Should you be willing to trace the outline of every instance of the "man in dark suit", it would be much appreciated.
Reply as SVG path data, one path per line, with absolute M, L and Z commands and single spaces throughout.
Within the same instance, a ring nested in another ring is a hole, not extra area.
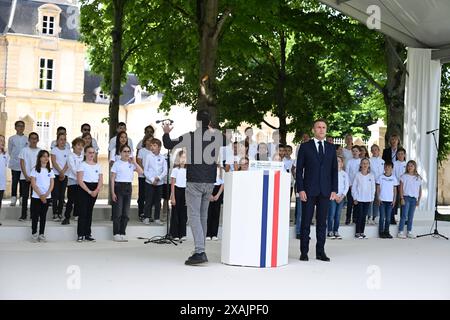
M 297 188 L 303 206 L 301 224 L 300 248 L 301 252 L 300 260 L 304 261 L 308 261 L 310 227 L 315 207 L 316 207 L 316 235 L 317 239 L 316 250 L 316 259 L 324 261 L 331 261 L 326 255 L 324 248 L 326 237 L 326 223 L 330 200 L 334 200 L 338 191 L 338 171 L 336 149 L 333 145 L 325 141 L 326 137 L 327 124 L 324 120 L 320 119 L 315 121 L 313 126 L 314 138 L 306 143 L 301 144 L 297 158 L 297 172 L 296 176 Z
M 385 162 L 389 162 L 394 163 L 397 159 L 396 155 L 397 151 L 400 146 L 400 139 L 398 135 L 397 134 L 393 134 L 390 138 L 390 147 L 383 150 L 382 158 Z

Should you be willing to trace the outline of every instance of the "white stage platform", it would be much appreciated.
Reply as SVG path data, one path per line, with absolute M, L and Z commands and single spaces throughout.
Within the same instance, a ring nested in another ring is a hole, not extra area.
M 383 239 L 327 241 L 326 250 L 331 259 L 330 263 L 314 260 L 315 240 L 311 242 L 310 262 L 299 261 L 299 241 L 290 239 L 289 265 L 277 268 L 260 268 L 228 266 L 220 263 L 220 241 L 209 241 L 206 246 L 209 263 L 204 266 L 195 267 L 185 266 L 184 261 L 193 250 L 193 243 L 189 240 L 177 246 L 152 244 L 144 245 L 143 241 L 135 240 L 125 243 L 117 243 L 110 241 L 101 241 L 94 243 L 61 242 L 33 243 L 22 241 L 12 243 L 0 242 L 0 299 L 187 299 L 191 300 L 234 299 L 314 299 L 450 299 L 450 293 L 450 241 L 431 238 L 423 238 L 415 240 Z

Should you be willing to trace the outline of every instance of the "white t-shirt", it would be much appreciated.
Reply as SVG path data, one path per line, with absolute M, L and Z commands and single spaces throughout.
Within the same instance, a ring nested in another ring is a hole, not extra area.
M 353 182 L 351 191 L 354 199 L 359 202 L 371 202 L 374 200 L 375 192 L 375 179 L 372 173 L 368 173 L 367 175 L 364 175 L 360 172 L 358 172 Z
M 359 171 L 360 164 L 361 160 L 360 158 L 351 158 L 347 163 L 345 167 L 345 171 L 346 171 L 349 177 L 349 181 L 351 187 L 355 178 L 355 177 Z
M 30 173 L 30 177 L 34 177 L 36 180 L 36 185 L 38 188 L 41 194 L 45 194 L 48 190 L 50 186 L 51 180 L 53 178 L 55 178 L 53 171 L 51 169 L 50 171 L 46 168 L 41 168 L 40 172 L 39 172 L 34 168 L 33 168 Z M 33 188 L 32 198 L 37 198 L 37 199 L 41 198 L 39 196 Z M 47 199 L 51 198 L 51 193 L 47 194 Z
M 405 161 L 400 161 L 398 160 L 394 162 L 394 174 L 398 181 L 400 181 L 401 177 L 405 172 L 406 170 L 407 162 Z
M 33 149 L 27 146 L 27 147 L 23 148 L 20 154 L 19 155 L 19 159 L 23 159 L 25 163 L 25 166 L 26 172 L 29 176 L 30 175 L 32 168 L 35 167 L 37 160 L 37 156 L 39 152 L 41 149 L 37 147 Z M 24 180 L 26 179 L 23 173 L 23 171 L 20 176 L 20 180 Z
M 368 160 L 370 160 L 370 169 L 371 173 L 373 173 L 376 179 L 380 177 L 384 172 L 384 160 L 380 157 L 372 157 Z
M 111 152 L 114 148 L 115 150 L 116 145 L 116 141 L 117 135 L 112 138 L 111 139 L 109 143 L 108 151 L 110 151 Z M 133 143 L 131 139 L 131 138 L 128 137 L 128 143 L 127 143 L 130 148 L 133 149 Z
M 53 151 L 53 149 L 57 148 L 57 141 L 55 140 L 51 142 L 51 151 Z M 71 147 L 68 141 L 67 143 L 66 141 L 65 148 L 66 149 L 70 151 Z
M 145 166 L 146 160 L 147 155 L 149 154 L 153 155 L 153 154 L 149 149 L 145 148 L 140 148 L 138 152 L 137 158 L 142 160 L 142 168 L 146 167 Z M 146 176 L 143 174 L 139 174 L 140 179 Z
M 404 174 L 400 177 L 403 187 L 403 196 L 416 197 L 414 198 L 418 199 L 422 182 L 422 179 L 413 175 L 408 174 Z
M 68 185 L 73 185 L 77 184 L 77 171 L 79 166 L 83 161 L 84 157 L 83 154 L 78 155 L 74 153 L 70 153 L 68 159 L 68 170 L 66 171 L 66 175 L 67 175 L 69 179 L 68 181 Z
M 348 175 L 344 170 L 340 170 L 339 172 L 338 170 L 338 191 L 337 195 L 341 196 L 345 196 L 347 193 L 350 185 L 349 183 L 349 179 Z
M 57 147 L 56 147 L 51 150 L 51 154 L 56 156 L 56 162 L 60 168 L 62 170 L 66 164 L 71 153 L 70 149 L 67 149 L 61 150 Z M 56 168 L 53 168 L 53 171 L 55 175 L 59 175 L 60 174 L 56 169 Z M 53 166 L 54 167 L 54 163 Z
M 127 182 L 131 183 L 133 180 L 133 175 L 136 168 L 136 166 L 128 161 L 124 161 L 119 159 L 119 160 L 115 161 L 111 169 L 111 172 L 116 173 L 116 177 L 115 182 Z
M 87 162 L 83 161 L 79 166 L 77 170 L 77 172 L 83 172 L 83 181 L 85 182 L 92 183 L 96 183 L 99 181 L 99 177 L 102 172 L 100 164 L 97 163 L 92 165 L 88 164 Z
M 7 153 L 3 153 L 5 154 L 0 154 L 0 190 L 5 190 L 6 188 L 6 173 L 9 160 L 9 157 Z
M 8 140 L 8 153 L 10 157 L 9 164 L 9 168 L 16 171 L 21 171 L 20 163 L 19 159 L 19 155 L 23 148 L 24 148 L 29 145 L 28 144 L 28 140 L 27 136 L 24 135 L 20 136 L 16 134 L 16 135 L 11 136 Z
M 392 173 L 391 176 L 387 176 L 383 174 L 377 179 L 376 183 L 381 186 L 380 187 L 380 192 L 379 197 L 380 201 L 391 202 L 394 200 L 394 187 L 398 185 L 399 184 L 396 178 Z
M 120 152 L 118 156 L 116 153 L 116 149 L 114 146 L 113 148 L 110 152 L 109 159 L 113 162 L 117 161 L 121 159 L 121 157 Z M 134 152 L 132 147 L 130 147 L 130 152 L 131 150 L 130 157 L 131 158 L 135 157 L 134 156 Z
M 175 178 L 175 185 L 180 188 L 186 188 L 186 168 L 183 168 L 177 167 L 173 169 L 171 174 L 171 178 Z

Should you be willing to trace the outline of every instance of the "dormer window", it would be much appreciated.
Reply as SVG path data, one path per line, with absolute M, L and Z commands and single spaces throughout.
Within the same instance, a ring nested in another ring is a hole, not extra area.
M 42 30 L 42 34 L 47 35 L 54 35 L 54 31 L 55 17 L 53 16 L 45 16 L 44 14 L 43 19 Z
M 94 90 L 95 98 L 95 103 L 101 103 L 106 104 L 110 102 L 110 98 L 109 97 L 101 88 L 102 87 L 99 87 Z
M 36 24 L 36 29 L 39 35 L 46 36 L 56 37 L 61 32 L 60 23 L 60 14 L 62 10 L 57 6 L 53 4 L 45 4 L 38 8 L 39 14 L 39 18 L 37 26 Z

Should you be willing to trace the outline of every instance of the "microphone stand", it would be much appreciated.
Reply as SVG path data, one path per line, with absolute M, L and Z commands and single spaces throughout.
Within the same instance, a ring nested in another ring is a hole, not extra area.
M 439 150 L 435 133 L 436 130 L 432 131 L 434 132 L 429 132 L 433 135 L 436 151 L 436 190 L 435 211 L 433 224 L 430 230 L 430 233 L 419 235 L 418 234 L 417 238 L 427 236 L 432 236 L 437 238 L 441 237 L 446 239 L 447 241 L 448 239 L 449 238 L 439 233 L 437 227 L 437 217 L 441 215 L 438 211 L 438 170 L 439 166 L 438 157 L 438 152 Z M 434 230 L 432 233 L 431 230 L 433 227 L 434 225 Z
M 171 214 L 170 211 L 170 204 L 168 204 L 167 207 L 167 214 L 166 231 L 166 235 L 164 236 L 155 236 L 151 238 L 146 238 L 138 237 L 138 239 L 146 239 L 148 240 L 143 243 L 146 244 L 150 243 L 163 244 L 173 244 L 176 246 L 178 245 L 173 239 L 169 232 L 169 226 Z M 166 186 L 166 195 L 169 196 L 170 188 L 169 174 L 170 172 L 170 155 L 171 151 L 169 148 L 167 156 L 167 165 Z

